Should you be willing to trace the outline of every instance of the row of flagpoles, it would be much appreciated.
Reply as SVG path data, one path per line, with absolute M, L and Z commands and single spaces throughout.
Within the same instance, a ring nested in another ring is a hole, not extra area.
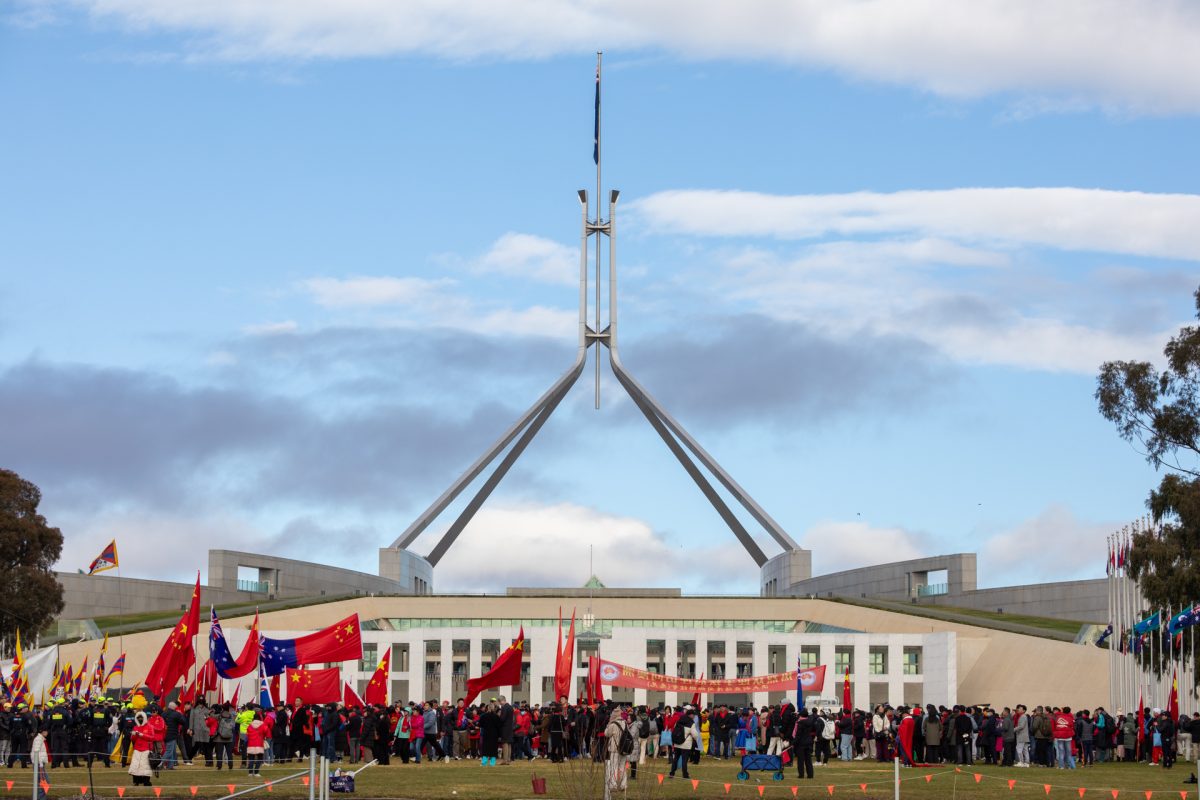
M 1184 713 L 1197 713 L 1197 699 L 1190 687 L 1195 685 L 1194 628 L 1200 621 L 1200 601 L 1181 608 L 1152 609 L 1144 596 L 1141 584 L 1130 572 L 1129 563 L 1137 535 L 1161 536 L 1161 529 L 1156 527 L 1148 516 L 1107 537 L 1108 556 L 1107 560 L 1109 624 L 1096 643 L 1109 644 L 1110 708 L 1131 710 L 1140 706 L 1165 708 L 1179 702 L 1178 685 L 1189 687 L 1184 697 Z M 1160 672 L 1154 666 L 1164 661 L 1167 665 Z

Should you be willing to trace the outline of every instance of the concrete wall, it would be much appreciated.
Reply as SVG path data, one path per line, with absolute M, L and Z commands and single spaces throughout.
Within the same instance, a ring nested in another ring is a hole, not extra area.
M 431 594 L 433 585 L 433 567 L 426 559 L 405 549 L 397 548 L 379 548 L 379 575 L 403 587 L 402 592 L 419 595 Z
M 270 583 L 270 594 L 276 598 L 370 594 L 400 594 L 411 593 L 407 587 L 387 578 L 322 564 L 253 553 L 225 550 L 209 550 L 208 581 L 213 587 L 229 591 L 236 590 L 239 566 L 259 570 L 260 579 Z
M 1106 579 L 1084 580 L 981 589 L 957 595 L 929 596 L 917 599 L 919 604 L 955 606 L 990 611 L 1046 617 L 1099 624 L 1108 624 L 1108 596 Z
M 55 574 L 63 590 L 64 608 L 59 619 L 87 619 L 95 617 L 168 610 L 185 609 L 192 595 L 195 584 L 131 578 L 118 578 L 110 573 L 89 576 L 84 574 L 59 572 Z M 265 595 L 202 586 L 202 595 L 205 601 L 218 604 L 251 603 Z
M 793 583 L 786 589 L 781 589 L 776 593 L 782 595 L 823 597 L 873 597 L 895 600 L 909 600 L 918 586 L 926 586 L 926 573 L 947 570 L 948 595 L 955 596 L 974 590 L 976 586 L 976 555 L 972 553 L 959 553 L 883 564 L 819 576 Z
M 768 560 L 760 569 L 760 595 L 764 597 L 774 597 L 788 594 L 788 587 L 811 577 L 812 550 L 797 549 L 785 552 Z

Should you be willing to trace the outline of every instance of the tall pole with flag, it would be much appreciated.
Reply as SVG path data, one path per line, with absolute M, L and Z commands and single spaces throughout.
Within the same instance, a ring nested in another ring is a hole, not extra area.
M 597 227 L 601 226 L 601 126 L 600 117 L 602 52 L 597 52 L 595 87 L 594 131 L 594 149 L 593 156 L 596 167 L 596 193 L 595 198 Z M 601 237 L 597 234 L 595 244 L 596 251 L 595 262 L 596 277 L 595 284 L 595 329 L 598 333 L 601 329 Z M 600 409 L 600 390 L 601 368 L 600 350 L 597 346 L 595 362 L 595 408 Z

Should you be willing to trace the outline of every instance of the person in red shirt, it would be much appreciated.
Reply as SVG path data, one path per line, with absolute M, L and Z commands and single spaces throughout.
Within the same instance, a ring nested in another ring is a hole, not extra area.
M 263 721 L 261 711 L 255 711 L 252 719 L 247 727 L 246 736 L 246 747 L 248 774 L 254 776 L 258 776 L 263 762 L 263 756 L 265 749 L 265 744 L 269 728 Z
M 1072 752 L 1072 744 L 1075 734 L 1075 719 L 1069 707 L 1063 707 L 1061 711 L 1057 710 L 1053 713 L 1053 735 L 1058 769 L 1076 769 L 1074 756 Z

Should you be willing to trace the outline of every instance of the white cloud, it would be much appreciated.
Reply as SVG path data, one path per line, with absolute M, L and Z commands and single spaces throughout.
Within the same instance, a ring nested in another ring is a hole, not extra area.
M 50 512 L 50 519 L 66 533 L 61 557 L 55 568 L 68 573 L 87 566 L 110 541 L 116 539 L 122 576 L 166 580 L 194 580 L 196 569 L 200 570 L 207 581 L 208 550 L 223 548 L 255 551 L 255 542 L 262 534 L 244 520 L 219 513 L 208 515 L 177 515 L 136 510 L 95 513 Z
M 413 277 L 385 277 L 360 276 L 342 279 L 322 277 L 305 280 L 300 284 L 320 306 L 335 308 L 401 305 L 413 305 L 425 300 L 456 283 L 448 279 L 431 280 Z
M 721 591 L 757 592 L 758 568 L 736 542 L 713 546 L 697 546 L 691 538 L 665 536 L 640 519 L 607 514 L 591 508 L 568 503 L 552 505 L 498 505 L 483 507 L 436 568 L 437 590 L 501 591 L 509 586 L 580 587 L 588 580 L 589 544 L 593 547 L 594 572 L 608 587 L 678 587 L 695 585 L 697 575 L 704 574 L 706 585 Z M 441 531 L 425 533 L 422 543 L 432 548 Z M 712 564 L 724 564 L 725 568 L 713 571 Z
M 773 237 L 783 239 L 898 234 L 996 246 L 1033 245 L 1072 251 L 1104 252 L 1189 260 L 1200 257 L 1200 196 L 1069 188 L 964 188 L 932 191 L 870 192 L 822 195 L 771 195 L 746 191 L 675 190 L 656 193 L 631 204 L 643 222 L 655 230 L 696 235 Z
M 813 576 L 879 564 L 912 559 L 930 555 L 921 535 L 898 527 L 875 527 L 863 522 L 824 521 L 811 526 L 799 540 L 800 547 L 813 550 Z
M 1104 567 L 1105 537 L 1120 527 L 1120 523 L 1100 523 L 1081 520 L 1065 507 L 1053 504 L 1037 516 L 987 540 L 979 553 L 980 586 L 1014 585 L 1040 581 L 1057 581 L 1080 574 L 1098 578 Z
M 539 305 L 517 308 L 497 306 L 462 293 L 456 280 L 404 277 L 361 276 L 348 278 L 316 277 L 300 282 L 300 286 L 318 305 L 352 314 L 377 311 L 376 324 L 405 327 L 415 325 L 456 329 L 497 336 L 532 335 L 570 340 L 577 330 L 578 312 Z M 269 326 L 257 333 L 285 333 Z
M 295 333 L 300 329 L 296 321 L 288 320 L 286 321 L 255 324 L 247 325 L 243 327 L 243 333 L 250 336 L 268 336 L 285 335 Z
M 476 271 L 487 274 L 498 274 L 562 285 L 578 285 L 580 256 L 579 251 L 549 239 L 529 234 L 509 232 L 501 236 L 479 260 L 475 267 Z
M 994 93 L 1017 94 L 1021 110 L 1095 107 L 1163 113 L 1200 111 L 1200 9 L 1182 0 L 1148 4 L 1134 0 L 854 0 L 800 0 L 788 3 L 730 3 L 725 0 L 534 0 L 517 4 L 458 0 L 423 2 L 308 0 L 63 0 L 102 19 L 119 21 L 134 31 L 174 30 L 200 42 L 193 57 L 245 60 L 375 57 L 419 53 L 454 59 L 494 58 L 537 59 L 562 54 L 585 55 L 602 44 L 608 52 L 663 50 L 690 59 L 755 59 L 812 69 L 830 69 L 855 78 L 914 87 L 948 97 L 974 97 Z

